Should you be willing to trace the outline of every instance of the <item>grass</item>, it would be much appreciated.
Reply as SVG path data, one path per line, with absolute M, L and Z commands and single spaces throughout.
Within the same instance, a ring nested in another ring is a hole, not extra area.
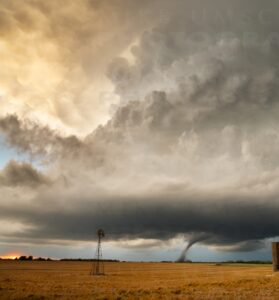
M 98 300 L 151 299 L 229 299 L 278 299 L 279 274 L 273 273 L 271 265 L 246 265 L 226 264 L 222 265 L 208 264 L 185 264 L 163 263 L 105 263 L 106 276 L 90 276 L 91 262 L 62 262 L 56 261 L 46 262 L 32 261 L 0 261 L 0 299 L 94 299 Z

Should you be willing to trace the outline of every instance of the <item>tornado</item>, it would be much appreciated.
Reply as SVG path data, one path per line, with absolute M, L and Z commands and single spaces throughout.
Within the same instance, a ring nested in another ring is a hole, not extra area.
M 202 234 L 192 236 L 188 241 L 188 242 L 185 248 L 184 248 L 176 262 L 183 262 L 187 261 L 187 254 L 190 248 L 195 244 L 201 241 L 208 239 L 210 237 L 206 234 L 202 233 Z

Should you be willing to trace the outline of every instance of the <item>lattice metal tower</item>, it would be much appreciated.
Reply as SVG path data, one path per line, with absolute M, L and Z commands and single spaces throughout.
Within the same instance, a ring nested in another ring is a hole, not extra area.
M 101 244 L 102 238 L 106 237 L 103 229 L 99 229 L 98 231 L 97 229 L 98 243 L 96 251 L 95 258 L 91 272 L 91 275 L 104 275 L 104 262 L 102 258 L 102 249 Z

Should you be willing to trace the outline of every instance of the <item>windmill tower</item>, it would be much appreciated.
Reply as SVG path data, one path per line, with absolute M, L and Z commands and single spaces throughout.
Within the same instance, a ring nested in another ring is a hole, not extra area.
M 104 263 L 102 259 L 102 251 L 101 244 L 102 238 L 106 237 L 103 229 L 99 229 L 98 231 L 97 229 L 98 243 L 96 251 L 95 258 L 95 259 L 93 263 L 93 267 L 91 273 L 91 275 L 104 275 Z

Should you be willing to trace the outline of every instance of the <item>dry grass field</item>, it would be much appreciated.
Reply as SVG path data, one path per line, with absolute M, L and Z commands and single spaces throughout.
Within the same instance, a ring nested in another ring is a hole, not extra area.
M 53 261 L 49 262 L 7 261 L 0 261 L 0 299 L 104 299 L 204 299 L 279 299 L 279 274 L 274 274 L 270 265 L 235 265 L 195 264 L 155 263 L 107 263 L 105 267 L 106 275 L 97 277 L 89 275 L 92 263 L 86 262 L 65 262 Z

